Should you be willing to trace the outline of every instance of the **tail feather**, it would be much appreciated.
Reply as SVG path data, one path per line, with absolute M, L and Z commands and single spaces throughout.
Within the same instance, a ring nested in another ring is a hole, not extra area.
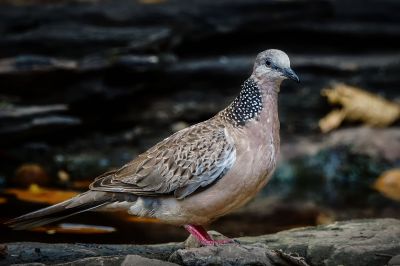
M 112 202 L 112 198 L 109 193 L 100 192 L 96 192 L 88 191 L 66 201 L 41 209 L 37 211 L 26 214 L 6 222 L 6 224 L 14 229 L 19 230 L 24 230 L 54 222 L 71 216 L 80 213 L 98 208 Z

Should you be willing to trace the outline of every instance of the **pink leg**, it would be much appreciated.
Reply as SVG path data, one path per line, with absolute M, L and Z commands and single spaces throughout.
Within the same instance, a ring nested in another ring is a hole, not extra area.
M 192 235 L 203 245 L 205 246 L 210 245 L 215 245 L 222 244 L 235 243 L 235 241 L 231 239 L 215 240 L 214 241 L 211 237 L 203 227 L 198 225 L 192 225 L 188 224 L 190 225 L 184 225 L 184 228 Z

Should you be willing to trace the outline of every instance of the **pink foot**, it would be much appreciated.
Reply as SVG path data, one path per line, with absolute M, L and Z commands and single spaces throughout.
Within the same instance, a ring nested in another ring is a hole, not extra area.
M 217 245 L 235 243 L 237 242 L 232 239 L 228 239 L 214 240 L 211 237 L 203 227 L 198 225 L 184 225 L 184 228 L 200 242 L 203 246 Z

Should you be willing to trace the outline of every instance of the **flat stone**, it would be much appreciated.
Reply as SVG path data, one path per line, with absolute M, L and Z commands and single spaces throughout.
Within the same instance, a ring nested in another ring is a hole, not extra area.
M 366 219 L 362 220 L 344 221 L 322 226 L 301 228 L 279 232 L 275 234 L 252 237 L 243 237 L 236 240 L 240 243 L 214 246 L 187 248 L 181 243 L 174 243 L 155 245 L 122 245 L 70 244 L 20 243 L 7 243 L 8 251 L 4 259 L 0 260 L 0 265 L 24 264 L 39 263 L 63 266 L 68 265 L 118 265 L 131 263 L 138 265 L 165 265 L 165 262 L 176 263 L 182 265 L 281 265 L 322 265 L 326 266 L 341 265 L 364 266 L 398 265 L 398 254 L 400 254 L 400 220 L 392 219 Z M 215 232 L 210 232 L 216 237 L 224 237 Z
M 124 256 L 102 256 L 100 257 L 92 257 L 81 259 L 74 261 L 66 263 L 57 264 L 57 266 L 96 266 L 100 265 L 105 266 L 120 266 L 124 259 Z
M 388 263 L 388 266 L 400 266 L 400 255 L 395 255 L 397 256 L 392 257 Z
M 177 263 L 181 265 L 199 265 L 203 266 L 208 265 L 256 265 L 271 266 L 276 265 L 287 266 L 291 265 L 280 257 L 276 252 L 268 249 L 266 245 L 256 243 L 247 245 L 235 244 L 230 244 L 215 246 L 209 246 L 198 248 L 181 249 L 172 254 L 169 260 Z
M 176 266 L 177 264 L 169 262 L 153 259 L 151 259 L 136 255 L 128 255 L 124 260 L 121 265 L 122 266 L 140 265 L 147 266 Z
M 240 241 L 246 243 L 265 243 L 269 249 L 281 249 L 287 252 L 293 252 L 305 257 L 306 261 L 312 265 L 347 265 L 358 266 L 365 265 L 372 266 L 385 265 L 391 257 L 379 256 L 379 254 L 400 254 L 400 220 L 392 219 L 365 219 L 344 222 L 338 222 L 323 226 L 309 227 L 289 230 L 270 235 L 255 237 L 240 238 Z

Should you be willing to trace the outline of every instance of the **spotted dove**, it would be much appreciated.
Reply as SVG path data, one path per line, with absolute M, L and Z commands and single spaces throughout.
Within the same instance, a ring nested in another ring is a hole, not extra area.
M 210 119 L 184 129 L 165 139 L 120 168 L 106 173 L 96 178 L 88 191 L 66 201 L 13 219 L 7 223 L 15 229 L 26 229 L 56 221 L 88 210 L 125 210 L 132 215 L 144 217 L 153 217 L 165 223 L 183 226 L 203 245 L 207 245 L 231 242 L 231 240 L 213 240 L 207 233 L 202 226 L 234 210 L 248 202 L 269 180 L 275 168 L 279 150 L 279 124 L 277 99 L 281 83 L 285 78 L 300 80 L 290 67 L 289 57 L 280 50 L 271 49 L 260 53 L 256 58 L 252 75 L 245 81 L 239 94 L 230 105 Z

